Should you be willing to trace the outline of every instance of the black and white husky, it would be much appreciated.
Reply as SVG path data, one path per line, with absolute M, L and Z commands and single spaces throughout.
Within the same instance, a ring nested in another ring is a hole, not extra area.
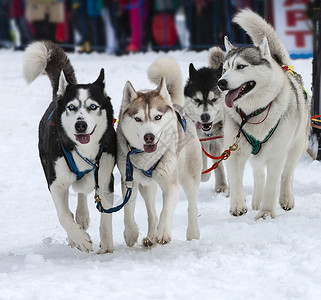
M 236 48 L 225 38 L 225 45 L 227 53 L 223 68 L 223 74 L 219 82 L 219 87 L 227 93 L 225 97 L 226 116 L 224 126 L 224 143 L 227 148 L 236 142 L 239 146 L 239 150 L 231 155 L 226 161 L 230 190 L 231 203 L 230 208 L 231 214 L 237 216 L 247 212 L 242 182 L 243 173 L 246 160 L 250 157 L 253 168 L 254 180 L 254 191 L 252 199 L 252 208 L 259 211 L 256 218 L 275 217 L 275 206 L 280 178 L 281 180 L 279 203 L 284 210 L 291 210 L 294 206 L 293 179 L 295 168 L 303 152 L 307 149 L 310 123 L 310 100 L 306 93 L 300 76 L 291 70 L 291 61 L 285 47 L 272 27 L 267 23 L 260 16 L 249 10 L 243 10 L 235 16 L 234 21 L 242 27 L 253 40 L 254 46 Z M 264 173 L 267 166 L 267 174 Z
M 165 244 L 171 241 L 171 226 L 174 209 L 179 197 L 180 185 L 181 183 L 188 199 L 188 226 L 186 236 L 188 240 L 199 238 L 200 234 L 198 225 L 197 204 L 198 192 L 201 176 L 201 147 L 196 133 L 195 126 L 190 119 L 184 115 L 182 108 L 184 101 L 182 74 L 176 61 L 170 57 L 161 57 L 153 62 L 148 71 L 148 76 L 151 81 L 158 85 L 156 89 L 150 90 L 136 91 L 128 80 L 124 88 L 117 132 L 118 143 L 117 164 L 122 176 L 122 189 L 125 200 L 131 193 L 131 198 L 124 208 L 124 220 L 125 226 L 124 235 L 127 246 L 133 246 L 137 241 L 139 232 L 134 217 L 135 201 L 138 189 L 144 199 L 148 215 L 148 230 L 147 237 L 143 239 L 143 246 L 152 247 L 158 243 Z M 155 207 L 155 200 L 157 183 L 163 192 L 163 206 L 159 222 Z
M 223 139 L 224 97 L 223 93 L 218 87 L 217 83 L 222 74 L 222 65 L 226 54 L 218 47 L 214 47 L 210 49 L 208 58 L 210 67 L 203 67 L 197 70 L 192 63 L 189 66 L 189 77 L 185 85 L 184 91 L 185 101 L 185 106 L 186 114 L 192 119 L 196 126 L 197 136 L 202 140 L 202 147 L 207 153 L 215 157 L 220 156 L 223 151 Z M 225 176 L 224 168 L 223 164 L 219 164 L 214 172 L 215 176 L 215 192 L 222 192 L 226 190 L 227 186 Z M 203 150 L 202 156 L 203 162 L 203 172 L 207 171 L 207 156 Z M 203 182 L 208 181 L 210 177 L 210 173 L 203 173 L 201 179 Z
M 26 49 L 24 65 L 24 77 L 29 84 L 38 77 L 41 73 L 46 72 L 51 82 L 53 93 L 52 101 L 41 120 L 39 126 L 39 154 L 48 185 L 55 205 L 60 223 L 67 232 L 70 245 L 86 252 L 92 251 L 92 242 L 86 230 L 89 225 L 89 214 L 87 204 L 87 195 L 95 189 L 101 200 L 103 207 L 107 208 L 113 206 L 113 177 L 112 172 L 115 164 L 116 144 L 116 136 L 113 126 L 113 111 L 109 97 L 105 94 L 104 70 L 102 69 L 97 80 L 90 84 L 77 84 L 73 68 L 68 58 L 61 48 L 53 43 L 44 41 L 45 42 L 34 42 Z M 112 252 L 114 250 L 112 234 L 112 225 L 111 214 L 102 213 L 100 227 L 100 248 L 98 253 Z M 71 185 L 78 194 L 78 202 L 75 221 L 68 204 L 69 189 Z

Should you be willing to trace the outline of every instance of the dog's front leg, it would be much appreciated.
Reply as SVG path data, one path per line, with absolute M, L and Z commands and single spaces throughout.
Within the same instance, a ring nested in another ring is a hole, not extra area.
M 139 233 L 137 225 L 134 216 L 135 208 L 137 193 L 137 184 L 133 184 L 132 193 L 130 199 L 124 207 L 124 223 L 125 227 L 124 232 L 124 238 L 127 245 L 127 246 L 132 247 L 134 246 L 138 239 Z M 125 197 L 127 190 L 123 178 L 122 179 L 121 185 L 122 187 L 122 192 L 123 198 Z
M 163 192 L 163 208 L 161 213 L 160 218 L 157 234 L 157 242 L 160 244 L 168 244 L 171 240 L 171 228 L 173 215 L 175 207 L 179 197 L 179 186 L 178 181 L 172 178 L 168 178 L 168 181 L 159 183 L 161 188 Z
M 243 176 L 245 165 L 247 158 L 247 156 L 242 153 L 236 152 L 238 153 L 232 153 L 230 157 L 226 160 L 226 164 L 229 181 L 230 187 L 230 213 L 234 216 L 239 216 L 245 214 L 247 211 L 247 207 L 244 193 L 243 188 Z
M 52 184 L 50 189 L 56 209 L 59 220 L 62 226 L 68 234 L 69 242 L 70 246 L 75 247 L 82 251 L 87 252 L 92 251 L 92 242 L 89 235 L 83 230 L 79 224 L 75 223 L 74 218 L 73 220 L 73 215 L 70 210 L 68 204 L 68 188 L 64 185 L 56 184 Z
M 267 164 L 267 177 L 265 190 L 262 204 L 260 209 L 256 217 L 256 220 L 260 218 L 264 219 L 268 216 L 275 219 L 275 209 L 278 187 L 278 183 L 280 179 L 284 164 L 285 160 L 284 157 L 274 159 Z
M 253 170 L 254 185 L 254 189 L 252 199 L 252 209 L 255 210 L 259 210 L 262 202 L 263 194 L 264 196 L 265 184 L 265 166 L 257 163 L 254 163 L 253 160 L 251 162 Z
M 187 240 L 198 239 L 200 238 L 200 233 L 198 223 L 198 212 L 197 205 L 199 185 L 199 178 L 198 180 L 196 176 L 183 176 L 181 180 L 181 183 L 188 201 L 188 225 L 186 234 L 186 238 Z M 190 175 L 192 174 L 187 174 Z
M 150 185 L 146 186 L 139 185 L 139 190 L 145 202 L 148 218 L 148 230 L 147 237 L 143 239 L 142 243 L 144 247 L 148 248 L 151 247 L 155 246 L 156 242 L 157 229 L 158 223 L 158 219 L 155 206 L 155 198 L 157 189 L 157 185 L 156 182 L 152 182 Z
M 78 193 L 78 199 L 76 213 L 76 221 L 80 226 L 82 229 L 87 230 L 89 226 L 90 221 L 88 208 L 87 201 L 87 195 L 80 193 Z
M 113 238 L 112 225 L 112 213 L 101 213 L 100 226 L 99 230 L 100 230 L 100 248 L 97 252 L 97 254 L 112 253 L 114 250 Z M 102 206 L 106 209 L 113 207 L 114 201 L 114 179 L 111 173 L 109 180 L 106 180 L 103 186 L 103 192 L 101 188 L 98 191 L 99 194 L 102 194 Z M 104 174 L 106 179 L 108 174 Z

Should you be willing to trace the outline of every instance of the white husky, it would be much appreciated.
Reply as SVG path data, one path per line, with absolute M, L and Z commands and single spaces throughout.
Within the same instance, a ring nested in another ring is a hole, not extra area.
M 133 246 L 138 240 L 138 230 L 134 217 L 135 201 L 138 188 L 145 201 L 148 215 L 148 232 L 147 237 L 143 239 L 143 246 L 152 248 L 156 243 L 165 244 L 171 241 L 171 226 L 174 209 L 179 197 L 179 183 L 183 187 L 188 199 L 188 217 L 187 240 L 198 239 L 200 235 L 197 218 L 197 199 L 202 167 L 200 142 L 197 137 L 195 127 L 190 119 L 183 114 L 182 106 L 184 101 L 182 77 L 180 69 L 176 61 L 170 57 L 163 57 L 156 60 L 148 69 L 148 76 L 151 81 L 159 86 L 154 90 L 136 91 L 129 81 L 125 84 L 117 131 L 118 144 L 117 155 L 117 164 L 122 176 L 122 189 L 124 198 L 131 193 L 131 197 L 124 209 L 124 221 L 125 225 L 124 236 L 127 246 Z M 155 199 L 157 183 L 163 191 L 163 208 L 158 222 L 155 206 Z M 128 178 L 128 172 L 132 167 L 132 178 Z
M 239 150 L 231 155 L 226 164 L 230 188 L 231 205 L 230 212 L 236 216 L 246 213 L 247 209 L 242 183 L 243 172 L 246 160 L 250 157 L 253 168 L 254 180 L 254 191 L 252 199 L 252 208 L 259 211 L 256 218 L 275 217 L 275 205 L 280 177 L 281 181 L 279 203 L 284 210 L 289 210 L 294 207 L 293 182 L 294 171 L 298 161 L 308 145 L 310 100 L 306 93 L 300 76 L 289 69 L 291 61 L 287 52 L 273 28 L 259 16 L 250 10 L 243 10 L 234 17 L 234 22 L 240 25 L 252 39 L 255 47 L 247 47 L 235 48 L 225 37 L 225 45 L 227 53 L 223 68 L 223 74 L 218 84 L 221 89 L 228 92 L 225 97 L 226 113 L 224 128 L 224 142 L 226 147 L 232 145 L 236 140 L 239 146 Z M 267 169 L 267 177 L 265 181 L 265 165 Z

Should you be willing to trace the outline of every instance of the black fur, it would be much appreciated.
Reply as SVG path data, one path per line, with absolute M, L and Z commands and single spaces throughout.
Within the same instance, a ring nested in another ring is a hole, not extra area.
M 107 115 L 107 129 L 100 141 L 100 145 L 103 145 L 103 153 L 111 154 L 116 159 L 116 134 L 113 125 L 113 110 L 110 99 L 106 94 L 104 90 L 104 71 L 102 69 L 98 78 L 94 83 L 88 84 L 77 84 L 72 67 L 67 57 L 61 48 L 51 43 L 48 43 L 48 48 L 51 44 L 53 53 L 47 65 L 46 70 L 52 84 L 53 90 L 53 99 L 42 118 L 39 124 L 39 141 L 38 145 L 39 153 L 42 165 L 49 188 L 56 178 L 55 163 L 57 159 L 64 156 L 62 149 L 62 145 L 66 151 L 70 152 L 75 149 L 75 144 L 67 135 L 61 123 L 61 117 L 68 103 L 77 97 L 79 89 L 87 89 L 91 98 L 100 104 L 100 110 L 105 110 Z M 59 75 L 62 69 L 69 84 L 63 96 L 57 96 L 57 92 L 59 83 Z
M 184 95 L 194 99 L 194 97 L 197 92 L 201 92 L 203 96 L 204 101 L 199 101 L 199 105 L 204 104 L 205 106 L 212 105 L 212 101 L 208 101 L 208 95 L 210 91 L 213 91 L 218 98 L 221 92 L 218 88 L 217 83 L 222 74 L 222 64 L 218 69 L 214 69 L 206 67 L 201 68 L 196 70 L 192 62 L 189 67 L 189 79 L 188 79 L 184 89 Z

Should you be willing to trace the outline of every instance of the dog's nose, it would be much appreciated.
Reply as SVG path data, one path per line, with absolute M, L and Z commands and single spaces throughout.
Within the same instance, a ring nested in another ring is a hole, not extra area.
M 78 134 L 79 133 L 84 133 L 87 129 L 87 123 L 84 121 L 77 121 L 75 124 L 75 128 Z
M 210 115 L 208 113 L 204 113 L 201 115 L 201 119 L 203 123 L 207 123 L 210 119 Z
M 150 144 L 154 142 L 155 137 L 154 134 L 150 133 L 148 133 L 144 135 L 144 141 L 147 143 L 145 144 Z
M 223 79 L 222 79 L 218 81 L 218 85 L 219 87 L 222 91 L 227 90 L 228 83 L 227 80 Z

